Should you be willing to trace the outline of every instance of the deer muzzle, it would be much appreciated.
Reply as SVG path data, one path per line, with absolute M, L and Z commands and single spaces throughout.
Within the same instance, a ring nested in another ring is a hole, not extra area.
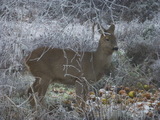
M 118 47 L 114 47 L 113 50 L 118 51 Z

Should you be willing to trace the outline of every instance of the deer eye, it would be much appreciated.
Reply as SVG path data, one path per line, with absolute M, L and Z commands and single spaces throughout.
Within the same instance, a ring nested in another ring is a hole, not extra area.
M 110 41 L 107 37 L 106 41 Z

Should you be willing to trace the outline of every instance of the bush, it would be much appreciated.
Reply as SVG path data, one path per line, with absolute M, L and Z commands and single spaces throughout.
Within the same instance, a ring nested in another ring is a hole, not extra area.
M 102 21 L 108 24 L 114 22 L 116 25 L 116 34 L 119 45 L 119 51 L 113 58 L 114 72 L 109 77 L 105 76 L 99 83 L 95 84 L 98 94 L 98 90 L 108 84 L 111 86 L 114 85 L 116 89 L 120 86 L 127 86 L 131 88 L 138 86 L 137 83 L 149 85 L 151 83 L 160 86 L 159 76 L 160 70 L 160 65 L 159 61 L 160 53 L 160 40 L 159 42 L 160 34 L 159 23 L 160 19 L 159 15 L 156 15 L 159 9 L 159 0 L 146 0 L 148 1 L 140 0 L 107 0 L 88 0 L 60 0 L 56 1 L 50 0 L 33 0 L 27 1 L 21 0 L 17 1 L 13 0 L 0 0 L 0 45 L 0 120 L 10 119 L 14 120 L 21 119 L 43 119 L 52 120 L 53 118 L 57 119 L 71 119 L 75 120 L 81 119 L 110 119 L 134 119 L 131 114 L 125 111 L 124 108 L 118 108 L 118 110 L 114 110 L 114 106 L 107 106 L 107 105 L 95 107 L 95 104 L 85 111 L 80 111 L 85 116 L 79 116 L 78 112 L 74 109 L 69 109 L 64 105 L 62 103 L 62 98 L 57 97 L 54 101 L 51 93 L 55 90 L 52 87 L 47 98 L 47 107 L 38 105 L 35 113 L 29 105 L 27 98 L 26 91 L 30 84 L 34 79 L 24 71 L 24 58 L 34 49 L 41 46 L 45 46 L 72 49 L 78 51 L 94 51 L 98 44 L 97 39 L 99 39 L 99 34 L 95 31 L 94 40 L 92 31 L 91 33 L 92 22 L 96 22 L 101 23 Z M 114 101 L 119 102 L 119 98 L 115 98 Z M 97 100 L 97 104 L 100 105 L 102 104 Z M 125 20 L 128 22 L 118 21 L 120 20 Z M 134 18 L 138 18 L 138 20 L 133 20 Z M 143 119 L 144 117 L 139 116 Z

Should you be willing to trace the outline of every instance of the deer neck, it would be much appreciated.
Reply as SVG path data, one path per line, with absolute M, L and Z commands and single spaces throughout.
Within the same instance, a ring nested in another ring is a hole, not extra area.
M 94 53 L 93 57 L 94 61 L 94 64 L 95 68 L 103 69 L 103 68 L 108 66 L 106 65 L 109 65 L 111 61 L 111 54 L 107 53 L 107 51 L 104 51 L 100 45 L 99 45 L 97 49 Z

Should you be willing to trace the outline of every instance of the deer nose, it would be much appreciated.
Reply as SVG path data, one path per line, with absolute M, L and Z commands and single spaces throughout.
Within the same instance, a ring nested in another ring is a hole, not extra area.
M 118 51 L 118 47 L 114 47 L 113 50 Z

